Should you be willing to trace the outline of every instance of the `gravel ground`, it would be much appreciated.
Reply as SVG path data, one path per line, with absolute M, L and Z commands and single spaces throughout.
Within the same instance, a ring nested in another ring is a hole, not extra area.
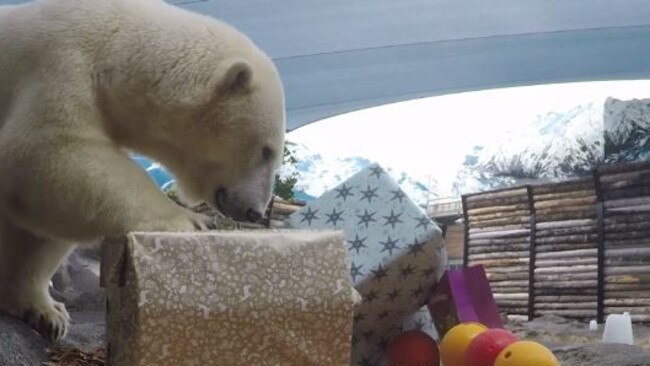
M 634 325 L 635 346 L 631 346 L 601 343 L 603 324 L 598 331 L 589 331 L 588 323 L 575 321 L 553 316 L 545 316 L 530 322 L 524 321 L 508 321 L 506 327 L 523 339 L 535 340 L 544 344 L 554 351 L 563 366 L 650 366 L 650 325 Z M 91 248 L 85 251 L 78 251 L 73 254 L 55 277 L 53 295 L 66 303 L 72 317 L 71 327 L 65 340 L 56 345 L 71 347 L 76 347 L 89 351 L 102 346 L 105 329 L 104 316 L 104 295 L 98 284 L 98 266 L 96 250 Z M 0 314 L 0 366 L 41 366 L 47 357 L 46 349 L 57 346 L 46 341 L 17 320 Z
M 72 319 L 71 327 L 67 336 L 64 340 L 56 344 L 47 341 L 18 320 L 4 315 L 0 315 L 0 366 L 40 366 L 48 359 L 46 350 L 54 346 L 71 347 L 90 350 L 103 346 L 103 340 L 105 328 L 104 313 L 97 311 L 89 311 L 87 312 L 71 312 Z
M 650 366 L 650 326 L 635 325 L 635 346 L 631 346 L 601 343 L 602 329 L 592 332 L 588 330 L 588 324 L 551 316 L 547 316 L 530 322 L 509 322 L 506 327 L 522 338 L 536 340 L 546 345 L 554 351 L 563 366 Z M 12 318 L 0 315 L 0 366 L 41 366 L 47 357 L 45 349 L 54 346 L 31 331 L 20 322 Z M 90 350 L 102 346 L 104 331 L 104 313 L 100 311 L 73 311 L 71 329 L 65 340 L 58 345 Z
M 601 339 L 604 326 L 600 325 L 598 331 L 590 331 L 587 323 L 570 320 L 554 316 L 545 316 L 530 322 L 520 322 L 510 321 L 506 327 L 522 338 L 535 340 L 544 344 L 553 350 L 563 366 L 650 366 L 650 325 L 634 325 L 635 346 L 612 344 L 602 344 Z

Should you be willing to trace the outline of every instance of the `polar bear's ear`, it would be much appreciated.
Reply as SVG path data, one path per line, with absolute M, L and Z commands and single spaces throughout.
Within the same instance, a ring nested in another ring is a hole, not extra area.
M 252 68 L 249 63 L 239 60 L 230 63 L 224 77 L 221 88 L 226 91 L 232 93 L 247 91 L 250 87 L 252 82 L 253 72 Z

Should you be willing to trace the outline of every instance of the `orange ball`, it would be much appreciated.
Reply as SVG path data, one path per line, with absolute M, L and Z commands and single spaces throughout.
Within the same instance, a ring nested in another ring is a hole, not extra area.
M 418 330 L 412 330 L 399 335 L 392 340 L 388 348 L 387 353 L 388 362 L 390 366 L 439 366 L 439 352 L 437 344 L 430 336 L 423 332 Z
M 502 350 L 495 362 L 494 366 L 559 366 L 560 364 L 556 357 L 548 348 L 537 342 L 527 340 L 525 341 L 519 341 L 511 344 Z
M 474 338 L 488 329 L 487 327 L 479 323 L 462 323 L 451 328 L 444 336 L 440 344 L 440 352 L 442 361 L 445 366 L 465 366 L 465 361 L 467 349 Z

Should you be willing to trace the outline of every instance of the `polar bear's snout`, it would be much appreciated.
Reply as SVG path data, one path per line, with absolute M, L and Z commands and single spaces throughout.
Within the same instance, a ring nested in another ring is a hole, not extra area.
M 258 208 L 253 205 L 248 205 L 244 200 L 240 199 L 239 195 L 223 187 L 219 187 L 215 192 L 214 204 L 219 211 L 225 215 L 237 220 L 242 221 L 258 222 L 262 220 L 264 207 L 262 204 Z

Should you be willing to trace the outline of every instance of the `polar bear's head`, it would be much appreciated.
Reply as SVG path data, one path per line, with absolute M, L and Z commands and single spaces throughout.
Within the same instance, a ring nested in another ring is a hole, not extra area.
M 255 64 L 239 59 L 228 61 L 216 85 L 214 94 L 207 103 L 192 114 L 189 122 L 185 123 L 181 130 L 177 130 L 171 143 L 175 147 L 168 150 L 163 162 L 175 175 L 182 197 L 191 201 L 201 201 L 209 203 L 224 214 L 237 220 L 260 221 L 271 198 L 275 174 L 281 163 L 283 155 L 285 128 L 284 95 L 280 79 L 270 60 Z
M 271 197 L 275 172 L 280 166 L 283 155 L 285 127 L 284 92 L 277 68 L 271 58 L 241 32 L 222 22 L 170 6 L 167 13 L 158 15 L 155 20 L 144 21 L 131 31 L 126 30 L 112 34 L 110 44 L 104 47 L 93 79 L 98 86 L 98 97 L 109 133 L 118 144 L 161 162 L 172 172 L 185 200 L 207 202 L 234 219 L 256 221 L 260 219 Z

